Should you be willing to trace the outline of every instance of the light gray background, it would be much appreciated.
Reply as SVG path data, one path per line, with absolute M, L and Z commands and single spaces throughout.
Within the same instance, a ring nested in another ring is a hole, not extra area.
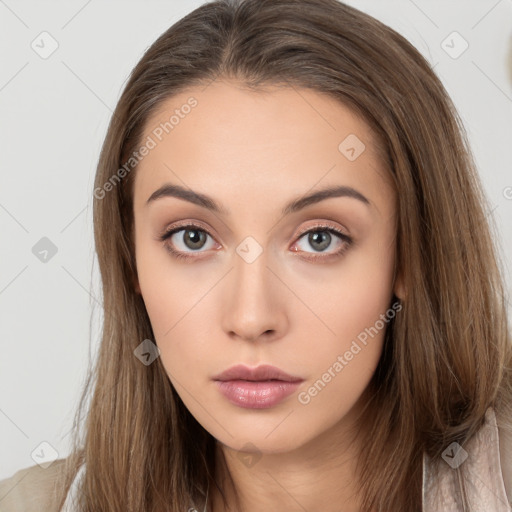
M 93 248 L 91 202 L 95 167 L 109 118 L 131 69 L 146 49 L 167 27 L 204 2 L 196 0 L 178 1 L 101 1 L 97 0 L 33 1 L 0 0 L 0 138 L 1 144 L 0 237 L 0 479 L 37 462 L 30 454 L 43 452 L 51 458 L 49 443 L 62 458 L 69 453 L 69 431 L 90 355 L 95 355 L 101 326 L 100 286 Z M 376 17 L 409 39 L 432 64 L 455 102 L 465 124 L 499 231 L 508 287 L 511 283 L 512 215 L 512 0 L 463 0 L 453 1 L 401 0 L 391 1 L 349 0 L 349 4 Z M 58 49 L 46 59 L 41 58 L 30 45 L 45 30 L 58 42 Z M 31 250 L 42 237 L 50 238 L 58 252 L 46 262 L 40 261 Z M 450 35 L 456 30 L 470 47 L 455 60 L 441 46 L 452 45 L 452 52 L 461 48 L 462 40 Z

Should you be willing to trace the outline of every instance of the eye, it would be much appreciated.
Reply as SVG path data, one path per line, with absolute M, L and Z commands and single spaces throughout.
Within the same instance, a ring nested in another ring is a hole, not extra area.
M 160 238 L 160 240 L 166 242 L 165 245 L 166 249 L 175 257 L 179 259 L 185 259 L 195 257 L 186 253 L 201 252 L 205 252 L 199 250 L 205 247 L 205 242 L 209 236 L 211 238 L 208 232 L 199 226 L 192 224 L 188 224 L 172 228 L 165 232 Z M 211 249 L 213 247 L 207 247 L 207 249 Z
M 306 259 L 314 259 L 321 258 L 323 259 L 340 256 L 348 249 L 353 242 L 352 238 L 333 226 L 321 224 L 313 227 L 301 232 L 299 240 L 292 246 L 292 250 L 299 252 L 295 247 L 299 246 L 300 251 L 307 253 Z M 312 253 L 303 247 L 306 245 L 313 248 Z M 337 249 L 328 251 L 329 247 Z

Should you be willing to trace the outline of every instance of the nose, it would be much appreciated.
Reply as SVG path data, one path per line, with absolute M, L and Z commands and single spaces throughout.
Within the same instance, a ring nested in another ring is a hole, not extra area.
M 286 287 L 276 274 L 276 270 L 270 269 L 265 251 L 256 260 L 249 263 L 237 254 L 234 255 L 234 268 L 231 272 L 224 289 L 226 299 L 223 303 L 222 322 L 223 331 L 231 338 L 249 341 L 266 340 L 274 340 L 283 336 L 288 324 L 285 303 L 290 293 L 286 294 Z

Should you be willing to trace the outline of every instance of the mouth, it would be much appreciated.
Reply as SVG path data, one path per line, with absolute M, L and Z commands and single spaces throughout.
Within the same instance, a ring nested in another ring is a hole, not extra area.
M 304 379 L 293 376 L 276 367 L 269 365 L 264 365 L 254 368 L 250 368 L 243 365 L 236 365 L 218 375 L 213 378 L 220 392 L 233 404 L 241 408 L 260 409 L 273 407 L 293 393 Z

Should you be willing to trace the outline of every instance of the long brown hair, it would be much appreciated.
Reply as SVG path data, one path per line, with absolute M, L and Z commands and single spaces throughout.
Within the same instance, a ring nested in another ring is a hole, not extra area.
M 204 4 L 173 25 L 154 42 L 134 68 L 114 111 L 98 162 L 94 196 L 94 234 L 103 288 L 104 325 L 97 360 L 89 375 L 76 415 L 73 451 L 66 461 L 61 501 L 80 463 L 86 462 L 86 471 L 80 489 L 80 511 L 87 512 L 187 511 L 192 502 L 204 505 L 204 491 L 215 483 L 215 440 L 189 413 L 170 382 L 159 359 L 145 367 L 133 354 L 144 339 L 155 339 L 143 301 L 133 288 L 136 274 L 133 238 L 133 180 L 137 167 L 124 165 L 141 145 L 146 121 L 164 100 L 192 86 L 206 84 L 219 77 L 232 78 L 255 91 L 269 84 L 311 89 L 331 96 L 360 114 L 376 135 L 397 193 L 397 267 L 406 289 L 401 311 L 388 326 L 381 359 L 365 395 L 367 404 L 360 418 L 363 451 L 359 459 L 359 482 L 364 510 L 375 509 L 382 512 L 418 510 L 421 499 L 421 464 L 424 451 L 438 462 L 442 452 L 453 440 L 463 444 L 481 427 L 487 408 L 492 405 L 505 428 L 512 415 L 512 353 L 496 231 L 489 217 L 489 204 L 482 190 L 464 127 L 447 92 L 427 61 L 405 38 L 369 15 L 335 0 L 219 0 Z

